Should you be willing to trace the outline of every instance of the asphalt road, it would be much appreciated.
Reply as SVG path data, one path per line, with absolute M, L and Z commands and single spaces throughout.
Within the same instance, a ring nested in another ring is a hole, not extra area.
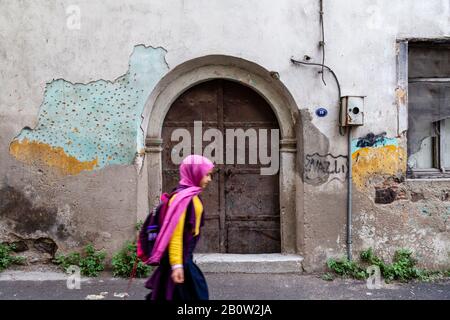
M 279 300 L 292 299 L 296 300 L 323 299 L 361 299 L 365 300 L 374 299 L 392 300 L 401 299 L 425 299 L 450 300 L 450 279 L 427 283 L 412 282 L 407 284 L 395 283 L 385 285 L 380 289 L 368 289 L 365 282 L 347 279 L 336 279 L 330 282 L 322 280 L 319 275 L 267 274 L 205 274 L 209 287 L 211 299 L 218 300 L 263 300 L 272 299 Z M 141 279 L 134 279 L 128 293 L 129 297 L 115 297 L 114 293 L 119 294 L 126 291 L 128 283 L 126 279 L 113 278 L 107 273 L 98 278 L 82 279 L 79 289 L 67 289 L 67 280 L 63 280 L 64 274 L 59 277 L 39 277 L 35 275 L 25 277 L 17 276 L 9 276 L 1 275 L 0 280 L 0 300 L 20 300 L 25 299 L 38 300 L 85 300 L 90 294 L 100 296 L 101 292 L 105 300 L 120 300 L 124 299 L 137 300 L 143 300 L 148 291 L 143 285 L 145 280 Z

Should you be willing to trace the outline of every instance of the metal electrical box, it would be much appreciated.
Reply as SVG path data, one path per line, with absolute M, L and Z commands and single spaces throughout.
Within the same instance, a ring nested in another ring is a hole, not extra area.
M 342 96 L 341 99 L 341 126 L 360 126 L 364 124 L 364 96 Z

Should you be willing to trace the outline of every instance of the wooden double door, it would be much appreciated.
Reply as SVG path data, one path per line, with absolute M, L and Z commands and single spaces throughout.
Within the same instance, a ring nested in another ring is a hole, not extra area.
M 222 135 L 223 143 L 223 163 L 217 164 L 211 183 L 201 196 L 205 209 L 205 223 L 196 252 L 241 253 L 268 253 L 281 252 L 280 237 L 279 174 L 261 175 L 260 167 L 268 167 L 258 160 L 256 164 L 249 164 L 248 150 L 253 146 L 246 140 L 246 164 L 227 163 L 226 145 L 235 142 L 235 157 L 237 152 L 237 142 L 227 139 L 226 129 L 251 129 L 268 134 L 267 140 L 270 144 L 271 129 L 278 129 L 278 122 L 270 106 L 260 95 L 250 88 L 235 82 L 224 80 L 212 80 L 195 86 L 180 95 L 172 105 L 164 121 L 162 134 L 163 140 L 163 191 L 170 191 L 179 181 L 178 165 L 172 161 L 171 153 L 180 151 L 175 147 L 181 140 L 171 141 L 173 131 L 181 128 L 189 131 L 192 138 L 192 146 L 191 153 L 194 153 L 194 121 L 201 121 L 202 133 L 211 128 L 217 129 Z M 202 141 L 202 150 L 211 143 L 211 141 Z

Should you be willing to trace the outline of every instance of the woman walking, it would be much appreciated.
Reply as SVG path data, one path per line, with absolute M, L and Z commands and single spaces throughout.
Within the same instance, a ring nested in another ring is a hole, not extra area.
M 172 192 L 166 214 L 149 261 L 151 263 L 159 263 L 158 267 L 144 285 L 152 291 L 147 295 L 147 300 L 208 300 L 209 296 L 207 284 L 203 274 L 199 268 L 193 261 L 193 253 L 200 236 L 200 230 L 204 223 L 204 211 L 202 202 L 199 195 L 206 187 L 211 180 L 211 176 L 214 165 L 209 159 L 199 155 L 190 155 L 183 160 L 180 166 L 180 180 L 178 185 Z

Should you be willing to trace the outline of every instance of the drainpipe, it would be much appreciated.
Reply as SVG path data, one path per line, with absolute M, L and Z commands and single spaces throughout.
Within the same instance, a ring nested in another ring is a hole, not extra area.
M 347 131 L 348 137 L 348 183 L 347 206 L 347 257 L 350 262 L 352 259 L 352 229 L 351 231 L 352 223 L 352 149 L 352 143 L 351 132 L 352 126 L 347 127 L 348 133 Z
M 341 89 L 340 84 L 336 75 L 332 69 L 324 64 L 325 56 L 325 50 L 324 46 L 325 44 L 323 10 L 323 0 L 319 0 L 320 10 L 320 19 L 322 35 L 322 39 L 319 43 L 322 49 L 322 63 L 312 63 L 296 60 L 291 57 L 291 62 L 295 64 L 305 65 L 310 66 L 317 66 L 322 68 L 321 75 L 322 73 L 322 80 L 326 86 L 323 76 L 323 72 L 324 68 L 328 70 L 333 76 L 336 82 L 338 90 L 339 112 L 339 132 L 341 136 L 345 135 L 342 116 L 342 102 Z M 352 142 L 351 131 L 352 127 L 347 125 L 348 145 L 348 179 L 347 210 L 347 227 L 346 229 L 347 257 L 350 262 L 352 259 L 352 235 L 351 231 L 352 223 L 352 149 L 351 151 Z
M 352 222 L 352 182 L 352 158 L 351 145 L 352 141 L 351 134 L 351 126 L 343 127 L 342 110 L 342 102 L 341 89 L 340 84 L 336 75 L 333 70 L 329 67 L 323 64 L 318 64 L 314 63 L 304 62 L 291 58 L 291 62 L 295 64 L 305 65 L 310 66 L 316 66 L 324 68 L 328 70 L 333 76 L 336 82 L 338 90 L 339 112 L 339 132 L 341 136 L 345 136 L 345 128 L 347 128 L 348 142 L 348 183 L 347 206 L 347 228 L 346 232 L 347 253 L 348 260 L 352 260 L 351 246 L 352 242 L 351 228 Z

